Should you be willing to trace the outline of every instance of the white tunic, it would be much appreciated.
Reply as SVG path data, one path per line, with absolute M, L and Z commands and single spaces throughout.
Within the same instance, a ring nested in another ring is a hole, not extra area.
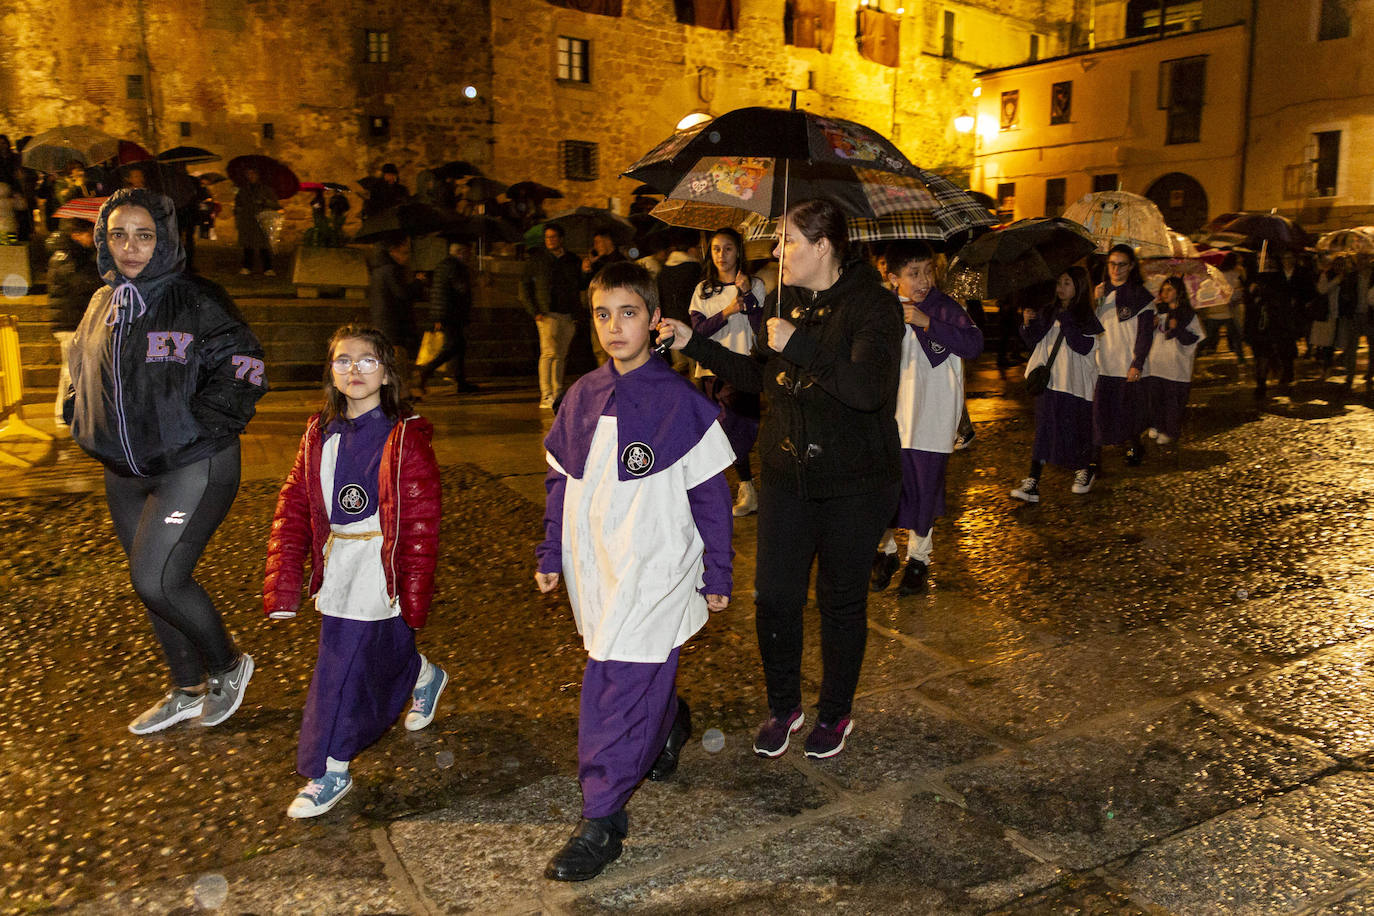
M 712 340 L 717 341 L 733 352 L 747 355 L 752 351 L 756 336 L 745 312 L 738 312 L 728 317 L 724 326 L 711 336 Z M 739 297 L 739 289 L 733 284 L 728 284 L 708 299 L 702 297 L 702 284 L 698 284 L 694 291 L 689 311 L 700 313 L 708 318 L 716 315 Z M 753 277 L 751 290 L 756 301 L 761 305 L 766 297 L 765 287 L 762 280 Z M 698 364 L 695 371 L 695 378 L 713 376 L 712 372 Z
M 939 366 L 933 366 L 910 325 L 904 325 L 896 415 L 901 448 L 941 453 L 952 453 L 964 402 L 964 372 L 961 358 L 951 353 Z
M 733 464 L 734 454 L 719 423 L 714 421 L 700 441 L 675 464 L 643 478 L 619 481 L 617 419 L 603 415 L 598 421 L 581 479 L 570 477 L 551 454 L 545 454 L 550 467 L 567 476 L 564 493 L 562 537 L 563 574 L 578 630 L 592 659 L 660 663 L 704 625 L 709 615 L 704 596 L 697 591 L 703 584 L 703 542 L 692 515 L 688 492 Z
M 382 555 L 382 541 L 379 512 L 343 525 L 331 524 L 332 537 L 328 544 L 321 587 L 315 597 L 316 608 L 323 614 L 339 618 L 363 621 L 381 621 L 399 615 L 401 606 L 388 597 Z M 340 441 L 339 434 L 333 434 L 323 443 L 320 469 L 321 485 L 326 507 L 334 501 L 334 474 Z M 369 533 L 376 536 L 358 538 Z
M 1095 349 L 1099 375 L 1124 379 L 1135 357 L 1134 351 L 1140 314 L 1154 315 L 1153 308 L 1147 307 L 1123 322 L 1117 318 L 1115 301 L 1116 293 L 1113 289 L 1106 297 L 1095 313 L 1104 330 Z M 1142 369 L 1141 378 L 1148 374 Z
M 1144 375 L 1160 378 L 1175 382 L 1190 383 L 1192 377 L 1197 346 L 1206 337 L 1198 318 L 1195 314 L 1187 329 L 1197 335 L 1198 339 L 1191 344 L 1185 345 L 1176 339 L 1166 339 L 1164 329 L 1159 326 L 1162 316 L 1158 319 L 1151 351 L 1146 361 Z
M 1098 373 L 1095 351 L 1098 345 L 1097 337 L 1093 337 L 1093 346 L 1087 354 L 1079 354 L 1070 347 L 1067 340 L 1061 345 L 1051 367 L 1049 389 L 1089 401 L 1093 399 Z M 1025 366 L 1025 373 L 1029 374 L 1033 369 L 1048 362 L 1050 353 L 1060 333 L 1061 324 L 1056 320 L 1048 332 L 1039 340 Z

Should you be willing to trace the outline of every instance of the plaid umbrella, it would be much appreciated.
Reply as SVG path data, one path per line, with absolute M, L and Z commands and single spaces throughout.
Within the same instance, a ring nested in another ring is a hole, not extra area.
M 1097 242 L 1097 251 L 1105 254 L 1114 244 L 1126 244 L 1135 248 L 1139 257 L 1170 257 L 1173 252 L 1173 245 L 1166 222 L 1157 205 L 1146 197 L 1122 191 L 1092 192 L 1072 204 L 1063 212 L 1063 217 L 1085 226 Z

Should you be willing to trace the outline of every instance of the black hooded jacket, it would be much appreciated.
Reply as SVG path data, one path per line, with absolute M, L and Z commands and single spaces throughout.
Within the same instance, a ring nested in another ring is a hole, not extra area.
M 103 285 L 98 273 L 95 252 L 66 235 L 59 235 L 57 245 L 50 258 L 48 268 L 48 298 L 53 310 L 53 330 L 67 332 L 75 331 L 92 297 Z
M 186 275 L 172 200 L 143 188 L 118 190 L 101 208 L 95 228 L 97 263 L 105 286 L 94 294 L 72 342 L 69 365 L 72 381 L 65 407 L 74 440 L 89 454 L 120 476 L 155 476 L 193 463 L 226 448 L 245 428 L 267 387 L 263 350 L 226 293 L 210 281 Z M 119 273 L 107 243 L 108 214 L 123 204 L 142 206 L 152 214 L 158 236 L 151 260 L 132 282 Z
M 817 499 L 873 492 L 900 480 L 900 445 L 895 417 L 903 327 L 901 308 L 894 293 L 882 286 L 875 270 L 866 264 L 857 261 L 846 266 L 834 286 L 820 292 L 782 286 L 783 315 L 797 327 L 781 354 L 768 349 L 762 333 L 751 355 L 736 354 L 708 338 L 694 334 L 683 352 L 741 391 L 769 393 L 769 408 L 759 432 L 759 448 L 764 486 L 776 485 L 805 498 Z M 774 298 L 764 306 L 767 318 L 777 314 Z

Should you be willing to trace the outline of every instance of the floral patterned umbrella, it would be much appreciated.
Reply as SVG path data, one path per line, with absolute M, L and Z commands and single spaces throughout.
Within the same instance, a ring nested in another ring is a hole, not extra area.
M 1224 305 L 1230 302 L 1233 290 L 1226 278 L 1217 267 L 1198 258 L 1151 258 L 1140 261 L 1141 272 L 1146 288 L 1156 296 L 1166 277 L 1178 276 L 1183 279 L 1191 305 L 1195 310 Z
M 1361 226 L 1352 228 L 1338 230 L 1322 234 L 1317 240 L 1316 247 L 1318 251 L 1331 253 L 1344 252 L 1359 254 L 1374 254 L 1374 226 Z
M 1099 252 L 1106 253 L 1113 245 L 1124 243 L 1135 248 L 1139 257 L 1171 257 L 1174 252 L 1170 231 L 1157 205 L 1146 197 L 1122 191 L 1092 192 L 1069 206 L 1062 217 L 1084 225 L 1097 242 Z

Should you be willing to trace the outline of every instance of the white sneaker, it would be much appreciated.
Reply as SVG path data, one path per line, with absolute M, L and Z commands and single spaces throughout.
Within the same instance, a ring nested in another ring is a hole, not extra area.
M 1147 430 L 1147 434 L 1149 438 L 1154 439 L 1158 438 L 1158 432 L 1156 428 L 1152 427 Z
M 173 689 L 167 693 L 161 701 L 144 712 L 127 727 L 129 731 L 137 735 L 144 735 L 160 731 L 180 722 L 196 718 L 202 715 L 205 696 L 189 694 L 179 689 Z
M 539 407 L 542 409 L 551 409 L 554 401 L 553 397 L 549 396 L 544 396 L 539 402 Z
M 743 517 L 755 513 L 758 507 L 756 491 L 751 481 L 745 481 L 740 484 L 738 491 L 737 499 L 732 509 L 733 517 Z
M 1084 494 L 1089 493 L 1095 480 L 1095 475 L 1091 469 L 1081 469 L 1075 472 L 1074 481 L 1072 488 L 1073 494 Z
M 1011 496 L 1029 503 L 1037 503 L 1041 500 L 1038 491 L 1038 481 L 1034 478 L 1027 478 L 1023 479 L 1019 487 L 1011 491 Z
M 1154 437 L 1159 445 L 1167 445 L 1174 441 L 1172 437 L 1163 433 L 1159 433 Z
M 245 267 L 240 269 L 239 274 L 245 276 L 251 275 L 251 270 Z

